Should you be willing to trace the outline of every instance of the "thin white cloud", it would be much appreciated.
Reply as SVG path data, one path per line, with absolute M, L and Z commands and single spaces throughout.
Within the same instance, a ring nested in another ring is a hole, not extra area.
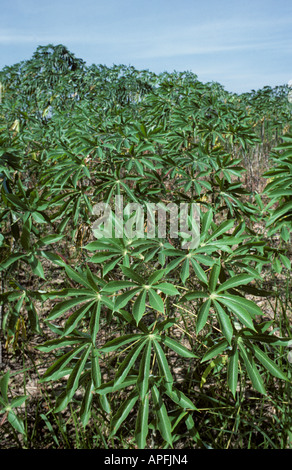
M 287 41 L 279 41 L 278 43 L 272 42 L 244 43 L 229 45 L 220 45 L 204 44 L 200 45 L 178 44 L 177 43 L 170 46 L 162 46 L 150 49 L 141 50 L 137 55 L 131 55 L 131 57 L 143 59 L 158 58 L 167 58 L 181 56 L 215 54 L 225 52 L 257 51 L 262 50 L 271 50 L 271 48 L 286 48 L 292 49 L 292 44 Z
M 18 32 L 20 30 L 4 29 L 0 30 L 0 44 L 15 44 L 40 42 L 44 44 L 51 42 L 115 45 L 123 45 L 145 47 L 152 45 L 157 51 L 163 46 L 185 45 L 195 53 L 206 53 L 218 50 L 232 50 L 243 47 L 253 47 L 247 46 L 233 45 L 240 37 L 249 38 L 250 43 L 255 38 L 259 39 L 264 35 L 268 36 L 279 27 L 292 25 L 292 18 L 262 19 L 255 20 L 236 18 L 226 20 L 201 22 L 197 24 L 188 25 L 176 24 L 174 29 L 168 24 L 161 23 L 158 31 L 142 28 L 135 28 L 132 23 L 129 29 L 126 21 L 119 25 L 113 20 L 111 24 L 104 24 L 98 25 L 98 33 L 81 29 L 72 36 L 72 31 L 66 33 L 66 24 L 61 34 L 54 33 L 50 34 L 35 30 L 33 34 L 29 31 Z M 219 41 L 216 46 L 210 47 L 207 42 Z M 204 42 L 207 46 L 199 46 Z M 195 46 L 189 43 L 196 42 Z
M 156 39 L 152 37 L 140 39 L 132 42 L 125 38 L 112 39 L 108 42 L 106 38 L 96 37 L 87 37 L 83 35 L 78 36 L 46 35 L 17 35 L 0 35 L 0 45 L 19 45 L 24 43 L 31 44 L 35 43 L 44 45 L 50 43 L 56 44 L 61 43 L 66 45 L 75 44 L 94 45 L 98 46 L 109 47 L 111 52 L 121 52 L 122 55 L 129 55 L 134 59 L 144 59 L 164 57 L 210 54 L 225 52 L 230 52 L 254 50 L 269 50 L 272 48 L 285 48 L 287 51 L 292 49 L 292 42 L 288 40 L 260 41 L 250 41 L 234 43 L 224 43 L 224 41 L 220 44 L 218 39 L 217 45 L 213 40 L 201 38 L 199 43 L 194 39 L 190 41 L 182 38 L 174 39 L 167 41 L 160 40 L 156 42 Z
M 0 44 L 5 45 L 16 45 L 24 43 L 31 43 L 35 42 L 36 38 L 34 36 L 22 35 L 17 35 L 7 34 L 3 35 L 4 34 L 0 35 Z

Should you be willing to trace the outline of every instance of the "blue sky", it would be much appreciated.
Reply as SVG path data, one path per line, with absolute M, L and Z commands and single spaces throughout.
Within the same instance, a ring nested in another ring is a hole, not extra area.
M 63 44 L 78 57 L 82 58 L 89 65 L 93 63 L 106 65 L 119 64 L 132 65 L 139 69 L 148 69 L 157 73 L 165 71 L 184 71 L 189 70 L 195 73 L 202 82 L 216 81 L 222 84 L 226 90 L 239 93 L 261 88 L 266 85 L 273 86 L 285 84 L 292 79 L 292 2 L 288 0 L 182 0 L 49 0 L 0 0 L 0 68 L 30 58 L 38 45 Z

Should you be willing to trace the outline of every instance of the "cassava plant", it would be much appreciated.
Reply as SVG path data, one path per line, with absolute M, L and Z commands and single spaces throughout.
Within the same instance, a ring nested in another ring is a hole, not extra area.
M 87 66 L 63 45 L 37 48 L 32 59 L 0 71 L 0 81 L 5 90 L 0 103 L 1 260 L 1 343 L 8 358 L 1 381 L 2 409 L 7 419 L 3 424 L 26 436 L 16 444 L 34 447 L 35 425 L 30 435 L 28 422 L 24 428 L 20 405 L 31 403 L 28 395 L 9 400 L 8 389 L 10 362 L 27 353 L 42 393 L 38 399 L 48 403 L 46 412 L 38 413 L 40 421 L 53 436 L 50 446 L 99 446 L 115 448 L 174 448 L 182 446 L 200 448 L 289 447 L 291 419 L 288 410 L 291 369 L 287 354 L 291 333 L 291 253 L 289 249 L 291 230 L 291 136 L 284 133 L 283 125 L 272 112 L 273 93 L 235 95 L 215 83 L 202 84 L 193 73 L 164 73 L 160 75 L 123 66 Z M 244 181 L 247 160 L 259 145 L 276 138 L 282 141 L 270 153 L 272 168 L 262 176 L 269 179 L 263 194 L 251 191 Z M 74 443 L 63 429 L 69 415 L 78 437 Z M 272 406 L 275 411 L 274 419 L 283 423 L 281 432 L 269 427 Z M 153 222 L 162 208 L 165 212 L 163 230 Z M 263 116 L 272 125 L 260 135 L 258 125 Z M 198 209 L 196 222 L 184 209 L 193 205 Z M 117 199 L 124 201 L 122 214 L 115 212 Z M 186 226 L 170 231 L 178 220 L 184 220 Z M 148 222 L 149 208 L 155 208 L 151 226 Z M 196 243 L 190 243 L 190 234 L 196 228 Z M 287 103 L 283 103 L 280 116 L 287 116 Z M 91 442 L 85 438 L 84 428 L 93 436 Z M 100 213 L 98 208 L 106 206 L 107 212 Z M 11 409 L 20 406 L 18 414 Z

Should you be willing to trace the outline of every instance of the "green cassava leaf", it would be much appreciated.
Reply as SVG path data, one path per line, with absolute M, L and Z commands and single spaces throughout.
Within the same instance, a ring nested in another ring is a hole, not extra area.
M 247 284 L 253 280 L 255 278 L 245 274 L 242 274 L 234 276 L 226 281 L 222 284 L 216 289 L 216 293 L 219 293 L 226 290 L 231 289 L 240 285 Z
M 146 290 L 142 290 L 137 297 L 134 302 L 132 312 L 137 324 L 139 323 L 145 311 L 146 307 L 146 300 L 147 292 Z
M 247 327 L 255 331 L 256 331 L 253 322 L 252 316 L 248 310 L 240 305 L 240 304 L 224 297 L 218 296 L 217 298 L 218 302 L 222 303 L 229 308 L 229 309 L 240 321 L 242 323 Z
M 208 317 L 211 305 L 211 299 L 207 299 L 201 306 L 199 310 L 198 317 L 197 316 L 196 330 L 197 334 L 203 329 L 207 322 Z
M 149 302 L 152 308 L 157 311 L 163 313 L 164 313 L 164 304 L 162 298 L 158 295 L 154 289 L 149 289 L 148 292 Z
M 173 377 L 170 370 L 167 359 L 163 350 L 158 342 L 159 341 L 153 341 L 154 348 L 156 353 L 158 363 L 161 376 L 163 377 L 165 386 L 167 390 L 171 390 L 173 383 Z
M 117 385 L 121 384 L 130 372 L 131 369 L 134 365 L 143 347 L 144 347 L 147 340 L 148 339 L 144 338 L 139 341 L 131 350 L 127 355 L 124 360 L 123 360 L 116 373 L 114 384 Z
M 110 438 L 111 438 L 116 435 L 117 432 L 121 425 L 125 420 L 134 407 L 139 397 L 136 392 L 132 392 L 129 397 L 125 400 L 119 408 L 115 415 L 113 417 L 111 421 L 111 429 Z
M 152 344 L 151 340 L 148 340 L 148 342 L 145 347 L 143 353 L 140 363 L 139 368 L 139 373 L 137 381 L 137 386 L 142 402 L 148 392 L 148 388 L 150 372 L 150 366 L 151 356 Z
M 238 352 L 237 348 L 235 348 L 229 358 L 227 370 L 227 379 L 228 385 L 234 397 L 235 397 L 237 387 L 238 379 L 238 361 L 239 359 Z
M 255 356 L 268 371 L 273 375 L 278 378 L 282 380 L 289 381 L 289 380 L 282 370 L 281 371 L 280 367 L 275 364 L 275 362 L 270 359 L 258 346 L 254 345 L 253 344 L 253 348 L 255 355 Z
M 172 400 L 182 408 L 185 409 L 193 410 L 197 410 L 196 406 L 194 404 L 185 394 L 174 387 L 169 391 L 167 389 L 166 393 Z
M 231 344 L 232 339 L 233 335 L 233 326 L 230 317 L 216 300 L 213 300 L 213 303 L 217 312 L 218 316 L 219 323 L 222 331 L 229 344 Z
M 217 283 L 221 268 L 220 264 L 216 263 L 215 263 L 212 268 L 209 280 L 209 289 L 211 293 L 215 291 L 216 289 Z
M 228 341 L 227 343 L 226 339 L 224 339 L 220 341 L 212 346 L 204 355 L 201 361 L 202 362 L 208 361 L 208 360 L 212 359 L 218 355 L 223 353 L 228 346 Z
M 171 446 L 173 440 L 171 430 L 171 423 L 168 415 L 167 410 L 160 393 L 158 388 L 154 384 L 151 389 L 153 402 L 154 402 L 154 409 L 157 416 L 158 422 L 158 428 L 163 439 Z
M 149 416 L 149 394 L 146 394 L 142 400 L 141 400 L 139 408 L 136 422 L 135 433 L 135 439 L 137 443 L 139 449 L 144 449 L 146 446 L 146 441 L 149 430 L 149 426 L 148 422 Z
M 243 360 L 244 363 L 249 377 L 251 381 L 254 388 L 259 392 L 264 395 L 268 394 L 267 393 L 264 386 L 262 378 L 252 358 L 248 353 L 244 346 L 241 342 L 238 342 L 239 349 L 240 351 L 240 355 Z
M 155 286 L 153 286 L 153 289 L 158 289 L 162 292 L 167 295 L 173 296 L 176 295 L 180 295 L 179 291 L 176 288 L 176 287 L 171 284 L 167 282 L 163 282 L 163 283 L 158 284 Z
M 194 353 L 181 344 L 176 341 L 172 339 L 167 336 L 162 336 L 161 339 L 164 344 L 171 349 L 177 353 L 181 356 L 187 358 L 193 358 L 197 357 Z

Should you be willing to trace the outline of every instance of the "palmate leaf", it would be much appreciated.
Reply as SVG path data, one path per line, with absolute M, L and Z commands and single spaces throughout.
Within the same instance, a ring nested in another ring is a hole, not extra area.
M 7 418 L 9 422 L 17 432 L 24 435 L 26 433 L 24 423 L 22 419 L 18 416 L 17 416 L 15 412 L 11 411 L 8 414 Z
M 175 285 L 174 287 L 171 283 L 165 282 L 163 282 L 156 285 L 152 285 L 153 290 L 154 289 L 157 289 L 163 292 L 164 294 L 172 296 L 179 295 L 180 295 L 180 292 L 176 289 Z
M 100 387 L 101 383 L 101 375 L 100 366 L 99 362 L 100 352 L 97 348 L 93 347 L 92 346 L 91 355 L 91 377 L 93 385 L 96 388 Z
M 123 335 L 110 341 L 106 342 L 106 344 L 100 348 L 100 351 L 104 352 L 104 353 L 116 351 L 118 349 L 122 347 L 130 342 L 134 342 L 133 343 L 142 338 L 142 334 L 129 334 L 127 335 Z
M 55 412 L 59 412 L 66 408 L 69 403 L 73 397 L 79 385 L 79 380 L 81 375 L 84 370 L 84 366 L 91 351 L 91 345 L 89 345 L 85 351 L 84 351 L 74 367 L 68 379 L 66 389 L 61 394 L 58 398 L 56 402 Z
M 121 267 L 123 273 L 128 277 L 135 283 L 140 286 L 147 289 L 150 287 L 153 289 L 159 289 L 164 293 L 168 295 L 179 295 L 179 291 L 171 284 L 167 282 L 163 282 L 159 283 L 165 273 L 166 269 L 159 270 L 152 273 L 147 280 L 146 280 L 132 269 L 122 266 Z M 120 282 L 128 282 L 126 281 L 117 281 Z M 112 285 L 111 281 L 108 285 Z
M 150 368 L 151 357 L 152 345 L 151 339 L 149 339 L 147 344 L 144 349 L 142 357 L 140 363 L 139 368 L 139 372 L 137 382 L 137 388 L 142 401 L 143 401 L 148 391 Z
M 103 292 L 110 293 L 115 293 L 125 288 L 136 286 L 138 285 L 135 282 L 131 281 L 124 280 L 122 281 L 111 281 L 106 285 L 102 288 Z
M 264 367 L 273 375 L 278 378 L 282 380 L 289 381 L 288 377 L 284 374 L 282 370 L 275 364 L 275 362 L 270 359 L 267 355 L 267 354 L 262 351 L 256 344 L 252 346 L 255 356 Z
M 117 311 L 125 307 L 128 303 L 137 293 L 141 291 L 141 287 L 137 287 L 117 296 L 114 303 L 114 310 Z
M 229 358 L 227 370 L 227 379 L 228 385 L 234 397 L 235 397 L 237 387 L 238 379 L 238 363 L 239 357 L 237 347 L 233 350 L 233 351 Z
M 231 320 L 228 315 L 217 301 L 213 299 L 213 303 L 217 312 L 218 316 L 219 323 L 223 333 L 229 344 L 231 344 L 232 339 L 233 335 L 233 326 Z
M 226 298 L 222 296 L 217 296 L 216 299 L 218 302 L 222 303 L 229 308 L 229 309 L 240 321 L 243 324 L 247 327 L 255 331 L 256 331 L 255 327 L 253 323 L 253 319 L 252 316 L 249 311 L 238 303 Z
M 70 335 L 70 337 L 66 337 L 66 338 L 63 337 L 51 340 L 49 340 L 40 345 L 36 346 L 36 350 L 37 349 L 43 352 L 49 352 L 58 348 L 61 348 L 75 345 L 79 343 L 80 345 L 82 342 L 87 343 L 89 338 L 85 338 L 80 336 L 76 336 Z
M 180 276 L 183 284 L 185 284 L 187 279 L 188 279 L 190 273 L 189 272 L 189 266 L 190 262 L 189 259 L 187 259 L 183 262 L 182 267 L 180 272 Z
M 84 273 L 81 273 L 76 270 L 75 270 L 68 265 L 65 265 L 65 270 L 69 278 L 77 283 L 82 285 L 86 288 L 90 289 L 94 291 L 92 284 L 90 283 Z M 98 290 L 98 286 L 96 286 L 96 291 Z
M 84 427 L 86 427 L 90 418 L 91 411 L 91 407 L 93 396 L 94 386 L 92 381 L 90 380 L 87 385 L 86 388 L 84 397 L 81 404 L 80 411 L 80 418 L 82 423 Z
M 117 264 L 123 259 L 123 263 L 128 264 L 128 258 L 127 256 L 125 257 L 117 257 L 103 265 L 103 277 L 107 275 L 110 271 L 112 271 Z
M 264 386 L 262 378 L 251 355 L 248 353 L 243 344 L 240 340 L 238 343 L 240 353 L 240 357 L 242 358 L 246 368 L 249 377 L 251 381 L 254 388 L 259 392 L 264 395 L 268 394 L 267 393 Z
M 79 346 L 70 351 L 69 351 L 56 360 L 46 371 L 43 376 L 40 380 L 40 382 L 44 382 L 52 380 L 57 380 L 65 369 L 65 368 L 69 362 L 70 363 L 73 359 L 78 358 L 79 353 L 84 349 L 85 349 L 89 342 L 85 342 Z
M 37 257 L 32 254 L 32 255 L 29 256 L 23 259 L 25 260 L 23 261 L 27 262 L 30 266 L 34 274 L 35 274 L 40 277 L 40 278 L 45 279 L 45 275 L 43 267 L 40 261 Z
M 202 363 L 211 359 L 212 359 L 218 355 L 223 353 L 228 346 L 228 343 L 226 339 L 224 339 L 215 344 L 206 352 L 201 361 Z
M 110 394 L 123 389 L 129 387 L 135 386 L 137 382 L 137 375 L 128 375 L 124 380 L 122 383 L 116 384 L 115 385 L 114 380 L 112 380 L 106 383 L 101 384 L 100 386 L 95 389 L 95 392 L 101 396 L 101 397 L 105 397 L 108 394 Z
M 171 349 L 177 353 L 181 356 L 187 358 L 196 358 L 197 356 L 191 351 L 181 344 L 167 336 L 161 336 L 161 340 L 165 346 L 169 347 Z
M 209 293 L 206 291 L 190 291 L 190 292 L 184 295 L 179 301 L 179 303 L 180 303 L 191 300 L 198 299 L 203 299 L 209 297 Z
M 181 408 L 191 410 L 197 410 L 197 408 L 193 403 L 185 394 L 174 387 L 173 386 L 171 390 L 166 390 L 166 395 L 170 397 L 173 402 L 180 406 Z
M 162 298 L 156 293 L 154 289 L 149 289 L 148 292 L 149 303 L 154 310 L 159 312 L 164 313 L 164 304 Z
M 173 381 L 173 377 L 170 370 L 166 357 L 163 350 L 158 342 L 159 341 L 153 340 L 153 343 L 156 354 L 158 364 L 161 377 L 163 377 L 163 382 L 166 389 L 166 390 L 170 391 L 172 389 Z
M 0 380 L 0 390 L 4 403 L 8 403 L 8 387 L 10 375 L 10 371 L 7 371 Z
M 98 303 L 94 300 L 82 306 L 69 316 L 68 320 L 66 322 L 63 330 L 62 335 L 63 336 L 69 335 L 76 327 L 86 315 L 89 310 Z
M 121 266 L 121 269 L 125 275 L 137 284 L 142 285 L 144 285 L 145 281 L 143 277 L 136 273 L 133 269 L 123 266 Z
M 277 220 L 282 218 L 285 217 L 291 216 L 292 210 L 292 201 L 290 201 L 280 207 L 274 211 L 273 215 L 271 215 L 266 225 L 268 227 L 276 222 Z
M 205 264 L 209 264 L 213 265 L 214 261 L 209 258 L 205 253 L 207 252 L 207 247 L 203 246 L 205 247 L 190 251 L 187 255 L 185 251 L 173 249 L 169 249 L 163 250 L 164 256 L 173 256 L 178 258 L 174 259 L 169 262 L 165 269 L 166 274 L 167 274 L 176 268 L 182 263 L 182 267 L 180 273 L 180 277 L 184 285 L 189 276 L 190 276 L 190 272 L 189 268 L 191 264 L 194 271 L 200 281 L 207 285 L 208 285 L 207 277 L 204 271 L 200 265 L 197 260 Z M 215 247 L 211 248 L 211 252 L 218 249 Z M 204 252 L 204 255 L 200 254 Z
M 54 306 L 47 318 L 48 321 L 54 320 L 59 317 L 64 313 L 71 309 L 73 307 L 86 301 L 90 303 L 92 302 L 92 295 L 86 296 L 88 295 L 83 295 L 85 296 L 79 296 L 75 298 L 67 300 L 63 302 L 60 302 Z
M 138 325 L 146 309 L 146 300 L 148 299 L 151 307 L 158 312 L 164 313 L 164 304 L 162 299 L 156 292 L 157 289 L 169 295 L 179 295 L 179 292 L 172 284 L 164 282 L 160 284 L 159 283 L 151 286 L 148 284 L 143 279 L 143 284 L 139 287 L 135 282 L 129 281 L 113 281 L 108 283 L 103 289 L 104 293 L 117 292 L 123 288 L 137 286 L 130 290 L 118 295 L 115 301 L 114 308 L 117 311 L 125 307 L 130 300 L 137 294 L 138 294 L 136 298 L 133 302 L 132 313 Z
M 216 228 L 214 232 L 209 236 L 207 237 L 207 241 L 208 243 L 221 235 L 225 233 L 232 228 L 233 228 L 235 222 L 236 221 L 231 219 L 231 220 L 224 221 L 220 226 Z
M 154 271 L 150 276 L 148 279 L 148 283 L 151 287 L 154 283 L 154 285 L 159 281 L 160 281 L 165 274 L 165 269 L 159 269 L 161 270 Z
M 130 394 L 130 395 L 123 403 L 113 417 L 111 421 L 111 430 L 109 438 L 111 438 L 116 435 L 117 432 L 122 423 L 124 422 L 135 405 L 139 397 L 139 396 L 136 391 L 135 391 Z
M 195 270 L 196 275 L 201 282 L 205 285 L 208 285 L 208 280 L 206 274 L 204 270 L 196 260 L 196 259 L 199 261 L 203 263 L 204 264 L 210 264 L 210 261 L 208 257 L 206 256 L 201 257 L 200 255 L 196 255 L 196 258 L 197 259 L 191 258 L 191 262 L 194 272 Z M 212 260 L 211 267 L 213 263 L 213 261 Z
M 133 367 L 141 351 L 145 345 L 147 340 L 147 338 L 142 338 L 131 350 L 127 355 L 120 365 L 116 373 L 115 377 L 114 384 L 117 385 L 121 384 L 130 372 L 132 367 Z
M 22 259 L 26 257 L 26 255 L 22 253 L 15 253 L 11 255 L 4 261 L 2 263 L 1 261 L 0 270 L 1 271 L 8 268 L 9 266 L 18 260 Z
M 158 388 L 154 384 L 151 388 L 152 397 L 154 404 L 154 410 L 157 416 L 158 424 L 158 428 L 161 435 L 166 442 L 172 447 L 172 442 L 173 440 L 171 430 L 171 423 L 168 415 L 167 410 Z
M 135 429 L 135 439 L 137 443 L 139 449 L 144 449 L 146 446 L 146 441 L 148 433 L 149 428 L 148 424 L 149 412 L 149 394 L 146 394 L 143 400 L 141 400 L 138 412 Z
M 134 319 L 135 317 L 136 323 L 138 325 L 145 311 L 146 307 L 146 300 L 147 292 L 146 290 L 142 290 L 134 302 L 132 312 Z
M 211 273 L 209 279 L 209 289 L 211 293 L 215 291 L 216 289 L 217 284 L 221 268 L 221 265 L 217 263 L 215 263 L 212 268 L 211 271 Z
M 216 289 L 216 293 L 219 293 L 226 290 L 231 289 L 240 285 L 247 284 L 252 281 L 254 277 L 246 275 L 247 274 L 241 274 L 233 277 L 229 279 L 222 284 Z
M 90 329 L 90 333 L 93 343 L 95 343 L 97 334 L 99 330 L 100 317 L 101 309 L 101 302 L 99 301 L 94 303 L 94 306 L 91 311 L 89 327 Z
M 196 330 L 197 334 L 203 329 L 207 322 L 208 317 L 211 305 L 211 299 L 207 299 L 201 306 L 199 310 L 196 325 Z
M 238 295 L 225 293 L 216 298 L 220 301 L 223 299 L 227 301 L 238 304 L 242 306 L 248 311 L 252 318 L 255 318 L 256 315 L 262 316 L 263 314 L 262 310 L 260 308 L 257 304 L 250 300 L 240 296 Z M 261 294 L 261 292 L 258 293 Z

